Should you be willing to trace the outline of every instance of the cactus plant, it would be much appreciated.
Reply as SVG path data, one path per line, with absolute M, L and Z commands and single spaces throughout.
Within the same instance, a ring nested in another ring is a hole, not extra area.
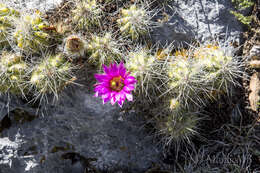
M 32 91 L 36 97 L 35 99 L 41 98 L 47 94 L 52 94 L 57 98 L 58 98 L 58 94 L 74 77 L 72 71 L 73 69 L 72 64 L 67 61 L 66 60 L 63 54 L 59 54 L 55 55 L 50 55 L 46 58 L 39 64 L 33 69 L 30 80 L 30 83 L 33 89 Z
M 25 13 L 15 20 L 14 19 L 14 24 L 16 27 L 13 32 L 12 35 L 19 49 L 28 53 L 33 53 L 38 52 L 49 46 L 50 47 L 53 43 L 53 39 L 51 35 L 51 31 L 46 31 L 49 26 L 49 24 L 45 21 L 43 19 L 40 12 L 36 10 L 34 14 L 27 14 Z
M 102 11 L 96 0 L 78 0 L 75 6 L 76 6 L 76 9 L 72 10 L 72 22 L 76 24 L 76 28 L 81 29 L 88 29 L 91 27 L 100 25 L 100 20 L 102 15 Z
M 101 36 L 95 35 L 93 33 L 91 40 L 88 45 L 87 48 L 87 50 L 89 53 L 90 54 L 89 61 L 95 64 L 97 64 L 101 67 L 104 64 L 109 64 L 114 61 L 121 59 L 121 54 L 122 54 L 119 48 L 120 46 L 120 42 L 116 40 L 112 34 L 108 32 L 109 33 L 106 33 Z
M 155 63 L 156 59 L 154 55 L 153 56 L 151 51 L 150 49 L 140 47 L 130 52 L 129 53 L 126 59 L 126 67 L 137 80 L 137 85 L 140 85 L 136 88 L 138 89 L 139 88 L 143 94 L 144 92 L 146 96 L 147 94 L 148 96 L 148 90 L 151 86 L 151 82 L 153 71 L 153 67 Z
M 152 26 L 154 22 L 152 22 L 152 11 L 150 11 L 148 10 L 149 6 L 144 3 L 143 3 L 140 5 L 134 4 L 129 7 L 130 8 L 125 9 L 121 9 L 120 13 L 120 17 L 117 21 L 118 24 L 120 28 L 120 30 L 124 35 L 129 36 L 134 40 L 138 39 L 141 35 L 147 34 L 149 30 Z
M 215 43 L 211 43 L 209 44 L 202 45 L 197 48 L 192 49 L 183 51 L 177 51 L 172 58 L 172 61 L 167 62 L 168 66 L 168 82 L 167 80 L 168 89 L 164 94 L 168 93 L 172 95 L 177 98 L 179 102 L 188 106 L 194 103 L 199 106 L 205 105 L 209 100 L 215 99 L 217 95 L 225 93 L 229 94 L 232 85 L 236 85 L 240 84 L 234 79 L 243 75 L 242 66 L 243 68 L 244 64 L 241 60 L 240 62 L 237 57 L 233 57 L 232 52 L 232 47 L 228 44 L 223 45 L 219 46 Z
M 15 27 L 13 24 L 13 22 L 14 18 L 18 17 L 20 13 L 17 11 L 11 8 L 10 8 L 3 4 L 0 4 L 0 48 L 7 47 L 9 47 L 8 39 L 10 38 L 10 34 L 11 30 Z
M 167 63 L 168 65 L 167 70 L 168 75 L 168 79 L 167 83 L 169 89 L 165 92 L 171 94 L 178 99 L 178 101 L 187 106 L 190 104 L 204 105 L 204 101 L 201 98 L 200 94 L 204 92 L 205 88 L 204 87 L 204 82 L 202 78 L 201 80 L 202 70 L 198 68 L 194 65 L 192 60 L 190 58 L 186 58 L 182 56 L 177 56 L 171 61 Z
M 1 93 L 5 93 L 8 92 L 22 96 L 25 96 L 26 89 L 27 71 L 28 65 L 23 61 L 22 56 L 17 54 L 5 52 L 3 52 L 1 56 L 0 65 L 1 72 L 0 73 L 0 81 L 1 79 L 0 88 Z
M 172 57 L 174 48 L 174 45 L 172 44 L 170 44 L 166 47 L 162 47 L 164 48 L 157 47 L 155 55 L 157 60 L 164 61 L 168 61 L 168 58 Z
M 168 111 L 168 113 L 161 118 L 160 118 L 156 121 L 157 125 L 156 126 L 158 129 L 160 134 L 163 135 L 164 142 L 167 146 L 173 143 L 188 142 L 190 142 L 192 136 L 197 135 L 198 123 L 200 119 L 196 114 L 188 111 L 182 108 L 177 110 L 172 111 Z
M 210 43 L 205 45 L 202 45 L 194 51 L 194 58 L 198 68 L 201 68 L 205 74 L 200 78 L 204 78 L 205 83 L 207 83 L 209 90 L 208 96 L 213 97 L 212 93 L 224 93 L 229 94 L 231 84 L 232 85 L 240 85 L 235 79 L 244 75 L 243 69 L 244 65 L 243 61 L 241 61 L 233 55 L 234 49 L 230 44 L 226 44 L 218 45 L 215 43 Z

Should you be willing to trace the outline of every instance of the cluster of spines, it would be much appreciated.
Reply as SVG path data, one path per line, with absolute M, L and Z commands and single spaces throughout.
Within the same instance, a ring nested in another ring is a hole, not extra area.
M 120 59 L 122 54 L 120 48 L 120 44 L 119 40 L 116 40 L 112 34 L 108 32 L 101 35 L 101 36 L 93 34 L 87 46 L 87 51 L 89 55 L 89 61 L 92 63 L 99 65 L 100 67 L 104 64 L 109 64 L 115 61 L 121 60 Z
M 0 44 L 2 51 L 4 47 L 6 51 L 1 53 L 1 59 L 0 63 L 1 69 L 0 79 L 1 77 L 0 90 L 1 93 L 10 93 L 26 98 L 33 96 L 35 100 L 42 96 L 49 94 L 58 97 L 57 93 L 61 90 L 74 79 L 72 72 L 75 66 L 68 62 L 64 54 L 68 54 L 70 56 L 78 56 L 82 55 L 82 45 L 85 46 L 85 43 L 75 35 L 68 37 L 64 46 L 65 50 L 57 54 L 50 47 L 58 44 L 60 37 L 56 32 L 55 27 L 50 26 L 48 22 L 43 18 L 43 14 L 36 9 L 32 14 L 24 11 L 17 11 L 2 4 L 0 4 Z M 33 62 L 36 56 L 40 54 L 43 60 L 38 60 L 38 64 Z M 41 52 L 46 52 L 47 47 L 51 55 L 46 56 Z
M 239 84 L 236 79 L 243 76 L 243 70 L 244 62 L 239 60 L 239 57 L 233 56 L 234 49 L 230 44 L 211 42 L 212 43 L 202 45 L 188 49 L 175 50 L 172 45 L 162 49 L 158 49 L 154 51 L 149 51 L 153 61 L 147 61 L 147 56 L 133 56 L 126 64 L 127 66 L 133 74 L 137 75 L 149 73 L 152 78 L 153 83 L 161 87 L 157 87 L 163 92 L 159 98 L 153 98 L 159 100 L 163 107 L 164 113 L 156 123 L 156 127 L 159 128 L 160 132 L 164 133 L 168 141 L 183 141 L 183 139 L 187 140 L 196 133 L 197 125 L 200 118 L 197 113 L 205 106 L 212 102 L 217 100 L 218 96 L 225 95 L 229 95 L 233 86 Z M 144 78 L 137 77 L 139 83 L 145 82 Z M 140 57 L 144 57 L 140 62 Z M 159 105 L 160 113 L 162 110 Z
M 132 40 L 136 40 L 137 39 L 141 36 L 147 34 L 152 24 L 153 23 L 151 19 L 152 19 L 151 11 L 147 10 L 149 9 L 149 6 L 144 4 L 137 5 L 139 4 L 134 4 L 130 6 L 131 7 L 125 9 L 121 9 L 120 13 L 120 17 L 117 21 L 118 24 L 120 28 L 121 33 L 124 35 L 129 36 Z
M 200 119 L 196 113 L 197 112 L 192 112 L 188 110 L 182 109 L 177 110 L 179 111 L 168 111 L 163 117 L 156 120 L 156 126 L 159 131 L 159 133 L 163 135 L 163 139 L 164 139 L 163 143 L 167 145 L 169 145 L 173 143 L 186 143 L 186 142 L 190 143 L 191 139 L 191 137 L 198 134 L 198 124 L 200 120 Z
M 48 31 L 49 26 L 50 27 L 48 23 L 44 21 L 39 11 L 35 11 L 35 13 L 33 14 L 27 14 L 25 13 L 18 18 L 17 17 L 14 21 L 15 28 L 13 32 L 12 33 L 12 37 L 18 48 L 20 50 L 24 51 L 28 53 L 32 52 L 33 53 L 38 52 L 44 50 L 44 48 L 49 47 L 53 43 L 52 38 L 53 40 L 51 33 L 53 31 Z
M 36 96 L 36 98 L 47 94 L 52 94 L 56 97 L 58 97 L 58 92 L 64 88 L 74 77 L 72 71 L 74 69 L 71 63 L 68 62 L 64 56 L 60 54 L 49 56 L 31 70 L 31 65 L 26 62 L 21 55 L 15 53 L 3 52 L 1 56 L 0 67 L 1 67 L 0 74 L 1 83 L 0 84 L 0 93 L 7 93 L 9 92 L 13 94 L 18 95 L 25 98 L 28 94 Z
M 41 62 L 37 65 L 34 68 L 30 79 L 30 83 L 33 89 L 33 93 L 36 93 L 36 97 L 43 96 L 47 94 L 52 94 L 57 98 L 58 98 L 58 94 L 74 77 L 72 74 L 73 67 L 71 63 L 67 61 L 64 55 L 62 54 L 58 54 L 56 55 L 50 55 L 48 56 Z
M 100 24 L 100 20 L 102 15 L 102 11 L 100 7 L 100 6 L 96 0 L 78 0 L 76 4 L 76 8 L 73 10 L 72 11 L 72 19 L 78 29 L 85 30 L 89 29 L 90 27 L 99 26 Z
M 154 55 L 152 53 L 150 49 L 144 47 L 140 47 L 135 50 L 129 52 L 126 59 L 126 67 L 137 80 L 138 80 L 137 87 L 137 88 L 142 92 L 138 94 L 144 94 L 147 96 L 149 96 L 149 89 L 152 89 L 152 86 L 153 68 L 155 64 L 156 59 Z
M 44 21 L 40 12 L 36 10 L 33 15 L 25 12 L 20 12 L 8 7 L 3 4 L 0 4 L 0 37 L 1 47 L 10 47 L 14 48 L 14 44 L 17 46 L 18 50 L 25 51 L 28 53 L 33 53 L 41 51 L 44 47 L 52 45 L 51 36 L 51 32 L 48 32 L 47 29 L 49 27 L 48 23 Z
M 20 94 L 24 95 L 26 86 L 25 84 L 27 79 L 27 70 L 28 66 L 26 62 L 22 59 L 22 56 L 14 53 L 2 52 L 1 56 L 0 65 L 0 78 L 1 82 L 0 85 L 0 89 L 1 93 L 5 93 L 9 92 L 15 94 Z
M 230 84 L 238 84 L 234 79 L 242 76 L 242 68 L 243 64 L 233 57 L 226 52 L 224 47 L 219 46 L 214 43 L 213 44 L 201 45 L 200 47 L 189 50 L 190 51 L 189 55 L 180 55 L 173 57 L 172 61 L 168 63 L 168 80 L 169 94 L 173 94 L 175 97 L 180 98 L 179 102 L 184 103 L 189 105 L 193 103 L 200 105 L 204 105 L 210 100 L 214 99 L 219 94 L 228 93 Z
M 13 23 L 14 19 L 18 17 L 20 14 L 19 12 L 13 9 L 8 7 L 3 4 L 0 4 L 0 48 L 8 47 L 9 45 L 8 41 L 9 35 L 13 28 L 15 27 Z

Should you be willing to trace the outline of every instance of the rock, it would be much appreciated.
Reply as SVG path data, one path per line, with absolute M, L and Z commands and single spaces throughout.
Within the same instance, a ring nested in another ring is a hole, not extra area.
M 20 157 L 19 155 L 19 151 L 20 145 L 24 142 L 19 138 L 21 137 L 18 130 L 17 134 L 14 134 L 14 139 L 12 140 L 11 141 L 8 137 L 0 138 L 0 172 L 3 173 L 20 173 L 24 172 L 29 169 L 37 165 L 37 164 L 32 162 L 33 158 L 29 157 Z
M 20 100 L 16 97 L 4 94 L 2 94 L 0 98 L 0 122 L 7 116 L 8 113 L 14 110 L 22 104 Z M 0 131 L 1 133 L 2 124 L 0 123 Z M 12 100 L 12 102 L 9 101 Z
M 94 98 L 92 93 L 88 93 L 78 86 L 72 90 L 66 91 L 61 97 L 60 101 L 55 106 L 49 105 L 45 110 L 44 115 L 34 119 L 34 120 L 18 124 L 7 129 L 2 132 L 3 137 L 9 137 L 9 140 L 14 140 L 13 136 L 19 132 L 22 142 L 16 150 L 19 151 L 18 156 L 20 163 L 18 166 L 27 163 L 35 166 L 31 170 L 29 166 L 22 167 L 28 169 L 28 172 L 37 172 L 41 170 L 45 170 L 45 172 L 65 172 L 68 170 L 81 170 L 82 165 L 76 162 L 73 164 L 67 160 L 62 159 L 63 155 L 69 152 L 78 154 L 87 160 L 90 158 L 96 159 L 96 161 L 91 161 L 89 165 L 97 170 L 108 171 L 115 169 L 126 169 L 134 173 L 143 172 L 152 166 L 152 163 L 160 163 L 160 152 L 153 141 L 143 127 L 145 122 L 141 117 L 143 116 L 132 113 L 128 115 L 120 114 L 120 109 L 116 106 L 112 106 L 109 104 L 103 105 L 100 98 Z M 31 156 L 30 161 L 24 159 L 25 156 Z
M 260 67 L 260 60 L 251 60 L 250 63 L 250 67 L 252 68 L 259 69 Z
M 16 8 L 21 9 L 27 10 L 36 9 L 43 11 L 48 11 L 53 9 L 59 6 L 63 1 L 64 0 L 43 0 L 45 1 L 39 0 L 11 0 L 13 1 L 7 0 L 0 0 L 1 3 L 4 3 Z
M 251 49 L 249 53 L 249 58 L 253 60 L 260 60 L 260 45 L 254 45 Z
M 170 20 L 166 23 L 157 28 L 153 30 L 152 36 L 153 42 L 164 44 L 174 42 L 175 46 L 185 45 L 195 40 L 204 42 L 209 39 L 216 38 L 224 39 L 228 38 L 230 40 L 237 41 L 239 44 L 243 32 L 242 25 L 231 13 L 230 15 L 230 10 L 235 10 L 231 2 L 232 1 L 220 0 L 222 1 L 210 0 L 191 0 L 187 1 L 181 0 L 175 0 L 170 3 L 171 10 L 169 7 L 167 10 L 168 15 L 172 16 Z
M 259 73 L 255 73 L 251 76 L 250 80 L 250 84 L 249 85 L 250 89 L 249 100 L 251 108 L 253 111 L 257 111 L 258 107 L 259 107 L 259 103 L 260 97 L 259 98 L 260 86 Z
M 18 143 L 11 141 L 6 137 L 2 138 L 0 138 L 0 152 L 1 150 L 0 157 L 0 164 L 8 164 L 11 168 L 12 164 L 12 160 L 14 156 L 15 158 L 17 155 Z

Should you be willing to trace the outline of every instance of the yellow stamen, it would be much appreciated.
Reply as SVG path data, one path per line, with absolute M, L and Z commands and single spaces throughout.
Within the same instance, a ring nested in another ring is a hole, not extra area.
M 114 91 L 121 91 L 123 89 L 124 85 L 123 80 L 121 76 L 117 77 L 115 77 L 111 79 L 110 84 L 110 88 Z

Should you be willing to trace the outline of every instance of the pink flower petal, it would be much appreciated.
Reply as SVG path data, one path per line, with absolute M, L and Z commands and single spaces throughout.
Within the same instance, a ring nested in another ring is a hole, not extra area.
M 106 87 L 102 85 L 98 85 L 100 86 L 96 86 L 94 90 L 96 92 L 102 93 L 100 94 L 106 93 L 110 91 L 109 88 Z
M 111 77 L 105 74 L 95 74 L 94 76 L 96 79 L 97 80 L 100 82 L 106 82 L 112 79 L 111 78 Z
M 116 99 L 117 98 L 113 97 L 111 99 L 111 104 L 114 105 L 116 101 Z
M 107 102 L 111 99 L 109 95 L 108 97 L 103 97 L 105 98 L 101 97 L 103 98 L 103 104 L 107 103 Z
M 93 95 L 96 97 L 100 96 L 99 95 L 99 93 L 97 92 Z
M 125 90 L 121 90 L 120 93 L 120 99 L 122 99 L 124 101 L 126 98 L 125 94 L 127 93 L 123 91 Z
M 121 100 L 118 101 L 118 105 L 122 108 L 122 106 L 124 102 L 125 101 L 121 99 Z
M 109 93 L 105 93 L 107 94 L 104 94 L 101 96 L 103 100 L 104 99 L 110 98 L 110 94 Z
M 118 71 L 116 63 L 115 64 L 111 64 L 110 73 L 111 76 L 117 76 L 118 75 Z
M 105 65 L 103 65 L 104 72 L 107 74 L 111 73 L 110 72 L 109 67 L 108 67 Z
M 128 76 L 124 81 L 124 83 L 125 85 L 132 84 L 136 83 L 138 81 L 134 78 L 136 77 L 130 76 Z
M 116 101 L 119 101 L 121 97 L 120 93 L 118 93 L 115 95 Z
M 133 101 L 133 95 L 131 94 L 125 93 L 125 95 L 128 101 Z
M 123 63 L 122 61 L 119 65 L 118 70 L 119 68 L 119 75 L 123 77 L 125 77 L 126 73 L 126 69 L 123 64 Z
M 125 92 L 129 93 L 131 91 L 135 89 L 134 85 L 125 85 L 123 89 Z

